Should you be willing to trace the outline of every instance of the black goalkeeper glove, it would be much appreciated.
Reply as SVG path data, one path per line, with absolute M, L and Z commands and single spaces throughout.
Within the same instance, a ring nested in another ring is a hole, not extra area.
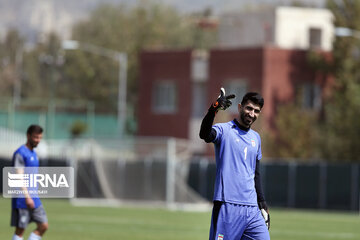
M 232 102 L 229 100 L 235 98 L 235 95 L 233 94 L 231 94 L 227 96 L 225 96 L 225 89 L 223 88 L 220 89 L 220 94 L 216 101 L 210 106 L 209 111 L 211 110 L 217 112 L 219 109 L 224 110 L 231 106 Z
M 261 213 L 265 221 L 266 225 L 268 228 L 269 230 L 270 228 L 270 216 L 267 205 L 265 201 L 261 201 L 263 202 L 259 202 L 258 204 L 261 211 Z

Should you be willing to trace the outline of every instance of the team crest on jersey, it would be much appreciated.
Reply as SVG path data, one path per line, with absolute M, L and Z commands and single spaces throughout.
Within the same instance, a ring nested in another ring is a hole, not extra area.
M 252 139 L 251 142 L 251 144 L 254 148 L 256 145 L 255 140 Z
M 218 234 L 218 236 L 217 240 L 223 240 L 224 236 L 223 234 Z

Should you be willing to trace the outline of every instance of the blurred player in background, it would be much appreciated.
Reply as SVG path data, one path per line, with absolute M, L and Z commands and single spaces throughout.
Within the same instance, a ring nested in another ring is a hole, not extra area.
M 246 94 L 238 105 L 239 117 L 229 122 L 212 125 L 216 114 L 220 110 L 226 110 L 232 103 L 230 99 L 235 98 L 235 95 L 225 96 L 225 90 L 221 87 L 220 95 L 214 104 L 212 104 L 202 122 L 200 132 L 200 137 L 207 142 L 213 142 L 215 146 L 216 166 L 216 175 L 211 226 L 209 240 L 269 240 L 270 238 L 268 229 L 270 225 L 270 220 L 266 203 L 262 191 L 259 166 L 260 159 L 262 158 L 261 147 L 261 140 L 259 134 L 251 129 L 251 125 L 255 122 L 259 115 L 264 104 L 264 100 L 260 94 L 252 92 Z
M 13 198 L 12 201 L 11 226 L 15 227 L 15 231 L 12 240 L 23 240 L 23 235 L 28 224 L 33 221 L 37 224 L 37 227 L 29 236 L 28 240 L 40 240 L 43 235 L 48 228 L 48 222 L 46 213 L 38 196 L 34 195 L 24 194 L 24 198 Z M 37 125 L 30 125 L 27 130 L 27 140 L 26 144 L 19 147 L 14 153 L 12 162 L 14 167 L 17 169 L 17 173 L 24 173 L 24 167 L 39 167 L 39 161 L 36 153 L 34 150 L 40 142 L 42 138 L 43 129 Z

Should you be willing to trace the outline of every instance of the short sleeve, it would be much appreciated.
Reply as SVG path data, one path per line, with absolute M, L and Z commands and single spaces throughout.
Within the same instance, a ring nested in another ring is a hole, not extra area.
M 257 160 L 260 160 L 262 157 L 261 143 L 261 139 L 259 135 L 258 136 L 258 143 L 259 141 L 257 156 Z
M 223 133 L 223 126 L 220 124 L 214 124 L 212 128 L 216 131 L 217 135 L 216 133 L 216 137 L 213 141 L 213 143 L 217 143 L 221 140 Z
M 14 160 L 13 158 L 14 163 L 14 167 L 17 168 L 21 168 L 25 167 L 25 162 L 23 157 L 20 153 L 16 153 L 14 156 Z

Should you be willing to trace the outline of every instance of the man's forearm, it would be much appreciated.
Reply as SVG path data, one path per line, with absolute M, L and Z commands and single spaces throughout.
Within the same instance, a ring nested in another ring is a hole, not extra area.
M 216 131 L 212 129 L 212 126 L 216 113 L 214 110 L 210 109 L 209 110 L 202 121 L 199 135 L 201 139 L 205 140 L 205 142 L 209 142 L 213 141 L 216 137 Z
M 256 161 L 255 176 L 255 180 L 254 178 L 255 184 L 255 188 L 256 190 L 258 203 L 263 202 L 265 202 L 265 199 L 263 194 L 261 181 L 260 170 L 260 161 L 258 160 Z

